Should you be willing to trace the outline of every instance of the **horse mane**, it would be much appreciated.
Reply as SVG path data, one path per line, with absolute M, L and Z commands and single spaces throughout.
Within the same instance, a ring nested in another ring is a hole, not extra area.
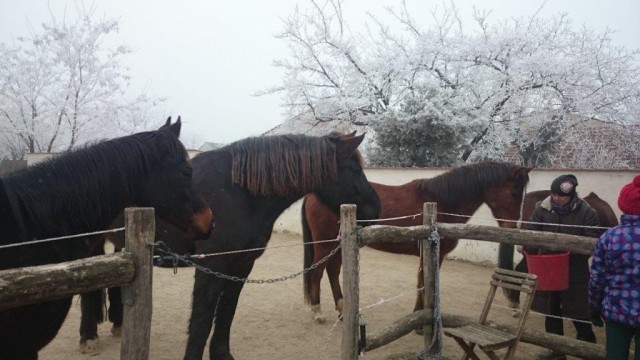
M 486 161 L 462 166 L 453 169 L 436 177 L 422 180 L 419 185 L 422 191 L 426 191 L 435 197 L 437 202 L 442 204 L 453 205 L 464 201 L 469 198 L 480 198 L 487 187 L 500 185 L 506 181 L 510 175 L 514 174 L 513 169 L 522 168 L 515 164 L 491 161 Z
M 153 165 L 160 161 L 168 160 L 167 155 L 180 150 L 187 156 L 186 151 L 176 137 L 167 131 L 150 131 L 88 145 L 49 159 L 37 164 L 7 175 L 2 178 L 12 211 L 23 233 L 21 238 L 38 236 L 44 229 L 49 235 L 95 230 L 105 226 L 111 215 L 125 205 L 124 201 L 137 191 L 141 177 L 148 173 Z M 26 221 L 41 230 L 32 229 L 27 235 L 25 227 Z
M 337 176 L 337 164 L 335 144 L 326 137 L 316 137 L 301 135 L 279 135 L 275 136 L 250 137 L 233 143 L 226 147 L 232 156 L 232 183 L 248 189 L 251 195 L 258 196 L 289 196 L 310 193 L 320 188 L 328 181 L 334 180 Z

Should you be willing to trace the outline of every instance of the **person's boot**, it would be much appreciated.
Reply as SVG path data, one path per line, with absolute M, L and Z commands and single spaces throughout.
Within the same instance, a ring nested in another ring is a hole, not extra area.
M 575 322 L 574 324 L 576 328 L 577 332 L 577 339 L 583 341 L 584 341 L 596 344 L 596 336 L 590 323 L 589 324 L 582 322 Z

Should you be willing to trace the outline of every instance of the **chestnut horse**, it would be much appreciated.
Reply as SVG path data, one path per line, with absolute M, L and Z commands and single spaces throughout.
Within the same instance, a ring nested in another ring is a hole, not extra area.
M 455 168 L 439 176 L 428 179 L 416 179 L 403 185 L 395 186 L 371 183 L 380 198 L 381 204 L 380 219 L 402 217 L 406 218 L 379 222 L 378 224 L 398 226 L 422 225 L 422 216 L 407 217 L 421 212 L 424 202 L 437 202 L 437 222 L 456 223 L 464 223 L 484 202 L 488 205 L 496 219 L 519 220 L 524 191 L 529 180 L 528 174 L 532 168 L 524 167 L 508 163 L 494 162 L 482 162 Z M 339 245 L 334 242 L 316 242 L 336 238 L 339 231 L 338 216 L 332 212 L 314 195 L 307 195 L 302 206 L 302 226 L 305 245 L 304 256 L 304 269 L 326 256 Z M 329 278 L 337 311 L 342 314 L 342 295 L 339 279 L 341 263 L 341 255 L 339 251 L 327 261 L 304 275 L 304 293 L 306 302 L 310 305 L 316 322 L 324 322 L 320 306 L 320 284 L 325 267 Z M 419 241 L 407 243 L 380 243 L 369 245 L 376 249 L 399 254 L 420 255 Z M 440 265 L 446 255 L 457 246 L 458 239 L 450 238 L 442 238 L 440 246 Z M 517 223 L 499 221 L 501 227 L 515 227 Z M 419 292 L 415 309 L 422 309 L 422 298 Z M 467 217 L 448 215 L 443 213 L 462 215 Z M 419 274 L 419 288 L 423 276 Z
M 583 198 L 597 213 L 599 221 L 601 227 L 613 227 L 618 225 L 618 220 L 615 213 L 609 204 L 594 193 L 592 192 Z M 550 195 L 550 190 L 540 190 L 526 193 L 523 205 L 523 214 L 522 218 L 525 222 L 532 216 L 536 203 L 541 201 Z M 513 269 L 514 245 L 501 243 L 499 247 L 498 267 L 505 269 Z M 519 304 L 519 292 L 510 291 L 506 291 L 505 294 L 511 308 L 517 308 Z M 526 257 L 522 258 L 515 268 L 516 271 L 527 272 Z

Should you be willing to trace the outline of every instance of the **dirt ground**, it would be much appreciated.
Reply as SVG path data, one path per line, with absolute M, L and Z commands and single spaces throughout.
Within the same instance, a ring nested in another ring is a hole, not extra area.
M 322 304 L 327 323 L 315 324 L 303 299 L 301 277 L 277 283 L 260 285 L 247 284 L 242 293 L 232 329 L 231 350 L 236 359 L 260 359 L 265 360 L 298 359 L 320 360 L 340 358 L 341 326 L 337 322 L 329 285 L 325 275 L 322 284 Z M 415 299 L 414 292 L 418 262 L 418 257 L 390 254 L 364 247 L 360 256 L 360 308 L 377 303 L 382 299 L 393 299 L 361 311 L 370 334 L 412 311 Z M 172 269 L 154 268 L 154 299 L 150 359 L 182 359 L 186 342 L 194 270 L 182 268 L 175 275 Z M 488 289 L 488 283 L 492 268 L 458 261 L 446 261 L 441 270 L 441 300 L 443 312 L 478 317 Z M 109 323 L 99 325 L 102 352 L 95 356 L 81 355 L 78 350 L 80 305 L 76 297 L 69 315 L 58 335 L 39 355 L 42 360 L 119 359 L 120 340 L 111 336 Z M 277 278 L 299 272 L 302 268 L 303 253 L 300 236 L 288 234 L 274 234 L 269 246 L 292 245 L 266 251 L 256 264 L 250 278 L 255 279 Z M 365 354 L 361 359 L 416 359 L 415 354 L 423 348 L 423 338 L 412 333 L 390 344 Z M 517 352 L 517 360 L 533 359 L 543 348 L 521 343 Z M 510 310 L 498 307 L 490 312 L 490 319 L 507 324 L 514 324 Z M 444 354 L 446 358 L 460 358 L 462 351 L 451 338 L 444 337 Z M 544 317 L 533 313 L 527 323 L 527 328 L 544 332 Z M 565 321 L 566 336 L 576 337 L 573 326 Z M 603 330 L 596 329 L 599 344 L 604 341 Z

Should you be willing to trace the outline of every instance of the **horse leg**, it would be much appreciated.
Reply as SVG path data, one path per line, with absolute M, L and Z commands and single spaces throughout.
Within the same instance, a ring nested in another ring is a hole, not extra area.
M 223 360 L 235 360 L 231 354 L 229 341 L 230 339 L 230 330 L 237 307 L 239 296 L 244 286 L 244 282 L 238 281 L 231 281 L 227 280 L 224 284 L 224 287 L 216 308 L 215 315 L 215 325 L 213 334 L 211 338 L 210 347 L 210 359 Z M 246 278 L 249 274 L 254 264 L 254 259 L 243 265 L 236 275 L 237 277 Z
M 340 274 L 342 261 L 341 257 L 341 253 L 338 253 L 328 260 L 327 269 L 327 273 L 332 291 L 333 296 L 335 305 L 335 308 L 338 312 L 338 317 L 342 320 L 343 308 L 343 295 L 341 290 L 340 281 Z
M 121 287 L 113 287 L 108 289 L 108 296 L 109 302 L 108 317 L 109 321 L 113 324 L 111 330 L 112 336 L 117 337 L 121 337 L 123 318 L 123 307 L 121 293 Z
M 100 346 L 97 331 L 97 325 L 102 322 L 103 318 L 104 290 L 101 290 L 80 294 L 81 304 L 80 342 L 79 347 L 81 353 L 84 354 L 96 355 L 100 353 Z
M 321 263 L 316 268 L 311 271 L 310 303 L 310 307 L 315 323 L 321 324 L 325 322 L 325 318 L 322 314 L 320 300 L 320 286 L 322 277 L 324 272 L 327 265 L 326 263 Z M 314 259 L 314 263 L 318 263 L 316 259 Z
M 216 310 L 216 305 L 222 289 L 224 280 L 218 278 L 200 271 L 196 271 L 194 287 L 192 298 L 192 308 L 189 326 L 189 334 L 184 359 L 187 360 L 202 360 L 203 354 L 207 339 L 211 331 Z

